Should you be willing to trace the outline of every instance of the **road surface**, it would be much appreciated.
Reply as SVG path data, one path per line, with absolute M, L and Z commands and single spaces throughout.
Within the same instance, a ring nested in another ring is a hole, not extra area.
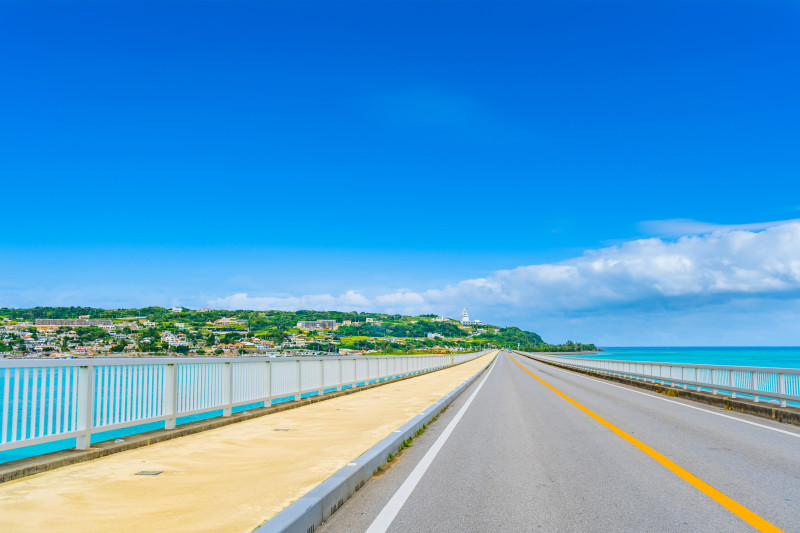
M 729 532 L 761 530 L 800 531 L 800 428 L 591 378 L 533 361 L 521 355 L 500 353 L 491 369 L 456 401 L 440 418 L 383 472 L 378 474 L 317 531 L 322 533 L 363 531 L 382 532 L 618 531 L 646 532 L 701 531 Z

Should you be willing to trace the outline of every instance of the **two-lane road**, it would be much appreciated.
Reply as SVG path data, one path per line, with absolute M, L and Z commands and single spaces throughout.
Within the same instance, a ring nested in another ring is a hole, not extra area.
M 590 378 L 536 362 L 523 356 L 501 353 L 485 376 L 464 393 L 389 471 L 371 481 L 323 526 L 321 531 L 419 532 L 438 531 L 750 531 L 754 529 L 800 531 L 800 428 L 728 412 Z

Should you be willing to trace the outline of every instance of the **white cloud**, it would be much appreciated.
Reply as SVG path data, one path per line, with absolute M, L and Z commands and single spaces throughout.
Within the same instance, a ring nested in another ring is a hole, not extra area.
M 800 222 L 800 218 L 786 221 L 778 221 L 730 225 L 724 225 L 709 223 L 687 219 L 670 219 L 664 220 L 645 221 L 639 224 L 639 227 L 644 233 L 662 237 L 676 237 L 690 235 L 697 235 L 726 232 L 737 230 L 758 231 L 790 223 Z
M 426 300 L 424 295 L 410 291 L 404 290 L 388 294 L 375 296 L 373 302 L 376 307 L 388 313 L 415 314 L 433 312 L 433 307 Z
M 463 305 L 481 309 L 509 307 L 537 312 L 593 312 L 620 306 L 670 305 L 671 301 L 697 307 L 730 299 L 800 295 L 800 222 L 794 220 L 780 223 L 756 224 L 736 227 L 714 226 L 713 230 L 672 240 L 653 238 L 630 241 L 621 245 L 584 252 L 582 256 L 556 263 L 525 266 L 495 272 L 484 278 L 465 280 L 443 288 L 417 292 L 406 290 L 371 296 L 349 291 L 337 297 L 326 294 L 295 297 L 251 297 L 244 293 L 209 301 L 210 305 L 224 308 L 363 310 L 412 313 L 430 312 L 453 313 Z
M 464 294 L 505 304 L 531 307 L 545 305 L 560 309 L 592 309 L 617 304 L 634 304 L 656 299 L 692 298 L 699 302 L 726 297 L 784 294 L 800 290 L 800 223 L 793 221 L 758 231 L 739 230 L 721 230 L 698 236 L 686 236 L 673 241 L 654 238 L 631 241 L 618 246 L 588 251 L 583 256 L 558 263 L 518 267 L 512 270 L 497 272 L 485 280 L 468 280 L 445 290 L 451 294 Z
M 291 296 L 252 297 L 245 293 L 238 293 L 227 297 L 212 299 L 208 301 L 209 306 L 220 309 L 230 309 L 277 310 L 292 311 L 302 309 L 337 310 L 356 311 L 371 309 L 372 305 L 366 297 L 354 291 L 348 291 L 338 296 L 326 294 Z

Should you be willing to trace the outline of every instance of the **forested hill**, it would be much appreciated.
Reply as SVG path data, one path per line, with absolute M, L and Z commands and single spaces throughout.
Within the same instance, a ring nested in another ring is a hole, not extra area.
M 536 333 L 515 327 L 500 327 L 489 324 L 475 324 L 465 325 L 456 320 L 443 318 L 432 315 L 406 316 L 398 314 L 303 310 L 294 312 L 282 311 L 222 310 L 149 307 L 137 309 L 105 309 L 86 307 L 38 307 L 26 309 L 0 308 L 0 319 L 7 324 L 11 322 L 33 322 L 37 319 L 75 319 L 88 316 L 92 319 L 110 319 L 117 323 L 129 323 L 133 321 L 153 323 L 156 330 L 168 330 L 180 323 L 182 328 L 213 333 L 218 322 L 229 320 L 226 332 L 228 341 L 238 338 L 254 337 L 271 340 L 278 344 L 301 332 L 297 326 L 300 321 L 331 320 L 336 321 L 336 329 L 325 335 L 311 334 L 309 340 L 324 347 L 325 343 L 335 339 L 337 345 L 356 349 L 401 350 L 438 346 L 456 347 L 505 346 L 534 351 L 566 351 L 595 350 L 594 344 L 569 343 L 561 345 L 549 345 Z

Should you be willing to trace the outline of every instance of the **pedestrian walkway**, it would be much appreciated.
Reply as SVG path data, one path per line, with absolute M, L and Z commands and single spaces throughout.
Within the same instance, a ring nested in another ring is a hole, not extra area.
M 3 531 L 57 530 L 64 532 L 91 531 L 146 532 L 211 531 L 250 532 L 486 366 L 495 352 L 476 360 L 428 374 L 185 437 L 54 470 L 0 485 L 0 513 Z M 162 472 L 156 475 L 136 475 L 140 472 Z

